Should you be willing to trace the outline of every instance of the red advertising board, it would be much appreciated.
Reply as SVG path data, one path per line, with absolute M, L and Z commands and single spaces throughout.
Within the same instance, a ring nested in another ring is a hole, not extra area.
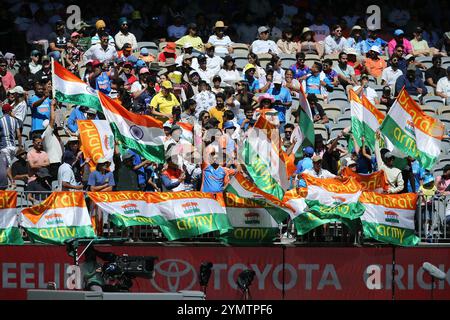
M 185 290 L 201 290 L 198 279 L 198 271 L 201 263 L 208 261 L 214 263 L 207 293 L 207 299 L 235 300 L 241 298 L 241 293 L 236 285 L 236 279 L 241 271 L 248 268 L 256 272 L 251 288 L 251 294 L 253 299 L 335 299 L 392 299 L 392 293 L 396 299 L 430 299 L 430 279 L 420 266 L 426 261 L 436 265 L 447 273 L 447 280 L 440 282 L 434 292 L 435 299 L 450 299 L 450 250 L 446 248 L 395 248 L 396 272 L 395 291 L 392 290 L 392 248 L 333 248 L 299 247 L 280 248 L 274 247 L 240 247 L 191 246 L 169 247 L 140 245 L 142 246 L 95 246 L 100 251 L 140 256 L 158 256 L 155 266 L 156 275 L 154 280 L 138 279 L 133 287 L 133 291 L 146 292 L 163 292 Z M 65 269 L 74 262 L 66 253 L 65 247 L 38 245 L 27 245 L 23 246 L 7 246 L 0 249 L 0 299 L 26 299 L 26 289 L 46 288 L 49 281 L 55 281 L 59 289 L 65 287 L 67 277 Z
M 301 248 L 289 248 L 286 250 L 285 263 L 286 274 L 285 281 L 285 298 L 298 300 L 313 299 L 391 299 L 392 290 L 372 290 L 367 287 L 366 282 L 366 276 L 368 268 L 373 265 L 386 265 L 392 263 L 392 248 L 323 248 L 303 247 Z

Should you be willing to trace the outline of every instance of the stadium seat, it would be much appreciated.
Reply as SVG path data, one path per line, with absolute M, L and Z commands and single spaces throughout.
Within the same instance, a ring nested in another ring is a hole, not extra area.
M 436 114 L 436 110 L 435 108 L 428 105 L 420 105 L 421 109 L 426 113 L 429 115 L 434 116 L 435 118 Z
M 343 127 L 347 127 L 351 126 L 351 117 L 349 116 L 342 116 L 337 119 L 337 124 Z
M 247 57 L 237 57 L 235 58 L 235 62 L 236 68 L 240 71 L 242 71 L 246 64 L 248 64 L 248 61 Z
M 157 45 L 153 42 L 138 42 L 138 48 L 139 52 L 142 48 L 146 48 L 149 49 L 150 54 L 156 57 L 157 57 L 159 51 L 160 51 Z M 139 54 L 138 55 L 139 57 Z
M 331 59 L 332 61 L 336 61 L 337 63 L 338 59 L 338 54 L 327 54 L 329 55 L 325 55 L 323 60 L 327 59 Z
M 444 105 L 444 103 L 441 97 L 435 96 L 425 96 L 422 101 L 422 104 L 428 106 L 428 107 L 432 107 L 436 110 L 442 106 Z
M 272 55 L 268 54 L 259 54 L 258 57 L 261 67 L 266 68 L 267 65 L 270 61 L 272 57 Z
M 296 63 L 296 61 L 295 56 L 293 57 L 285 57 L 281 58 L 282 64 L 282 68 L 287 69 L 289 69 L 292 65 Z
M 428 85 L 425 85 L 426 88 L 428 93 L 427 92 L 427 96 L 435 96 L 434 92 L 435 90 L 434 88 Z
M 328 132 L 324 124 L 314 124 L 315 135 L 316 134 L 321 134 L 324 139 L 329 139 L 328 134 Z
M 450 113 L 450 106 L 443 105 L 439 107 L 438 106 L 437 113 L 440 115 L 446 114 L 446 117 L 449 117 Z
M 330 120 L 332 120 L 335 124 L 336 122 L 338 117 L 342 116 L 342 112 L 340 107 L 336 105 L 330 104 L 323 104 L 322 106 L 324 110 L 324 111 Z
M 387 106 L 379 104 L 376 104 L 375 107 L 379 110 L 383 112 L 385 115 L 387 111 Z
M 249 49 L 247 44 L 243 43 L 234 43 L 232 47 L 233 47 L 234 50 L 233 55 L 237 57 L 238 56 L 247 56 L 249 52 Z

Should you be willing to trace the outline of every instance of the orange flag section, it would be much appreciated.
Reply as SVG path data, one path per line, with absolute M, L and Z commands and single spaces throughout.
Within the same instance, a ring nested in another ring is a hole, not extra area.
M 409 210 L 415 210 L 417 202 L 418 195 L 415 193 L 393 194 L 386 195 L 373 192 L 362 192 L 359 200 L 361 203 L 365 203 L 379 205 L 390 208 L 404 209 Z
M 32 223 L 36 224 L 40 219 L 45 212 L 50 209 L 64 208 L 77 207 L 86 207 L 84 195 L 82 192 L 53 192 L 48 198 L 38 205 L 23 209 L 22 211 L 23 215 L 27 217 Z
M 53 60 L 53 70 L 56 75 L 63 80 L 67 81 L 83 83 L 84 85 L 84 83 L 82 80 L 66 69 L 60 64 L 57 61 Z
M 293 199 L 305 198 L 306 197 L 308 192 L 307 188 L 294 188 L 296 189 L 292 189 L 286 192 L 284 195 L 283 201 L 286 202 Z
M 374 115 L 380 125 L 383 121 L 385 117 L 385 115 L 373 105 L 372 104 L 367 98 L 364 94 L 362 97 L 362 105 L 369 111 Z
M 330 192 L 339 193 L 355 193 L 361 191 L 362 187 L 360 183 L 356 179 L 352 177 L 346 177 L 341 179 L 339 178 L 316 178 L 310 175 L 303 173 L 302 176 L 308 186 L 313 185 L 318 186 Z
M 388 185 L 384 171 L 379 171 L 369 174 L 359 174 L 353 171 L 349 167 L 345 167 L 341 173 L 343 177 L 352 177 L 356 179 L 361 185 L 363 191 L 374 191 L 378 189 L 388 190 Z
M 15 191 L 1 191 L 0 194 L 0 209 L 15 209 L 17 205 L 17 192 Z

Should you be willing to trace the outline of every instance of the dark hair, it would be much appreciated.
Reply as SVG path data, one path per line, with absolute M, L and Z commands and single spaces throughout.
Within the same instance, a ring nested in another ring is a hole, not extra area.
M 250 56 L 255 60 L 256 67 L 257 66 L 261 66 L 260 63 L 258 56 L 254 53 L 252 52 L 250 52 L 247 57 Z
M 342 29 L 340 25 L 338 24 L 336 24 L 332 26 L 331 31 L 335 31 L 336 29 L 341 28 Z
M 338 57 L 340 60 L 343 55 L 347 55 L 348 54 L 342 51 L 343 52 L 340 52 Z
M 330 68 L 333 64 L 333 60 L 329 59 L 325 59 L 324 61 L 323 59 L 323 64 L 326 64 L 330 66 Z
M 227 71 L 228 71 L 228 62 L 233 61 L 233 64 L 230 70 L 235 70 L 236 68 L 235 62 L 234 58 L 228 55 L 227 55 L 223 58 L 224 60 L 223 69 Z
M 42 135 L 39 133 L 33 133 L 32 136 L 32 141 L 35 142 L 35 140 L 40 139 L 42 139 Z
M 319 70 L 319 72 L 321 72 L 323 68 L 322 64 L 318 62 L 314 62 L 314 66 L 315 64 Z
M 404 48 L 404 46 L 402 44 L 398 44 L 395 46 L 395 50 L 397 50 L 400 46 L 403 50 Z
M 432 63 L 434 64 L 436 61 L 441 60 L 442 62 L 442 60 L 441 56 L 437 55 L 434 55 L 432 58 Z
M 201 120 L 205 114 L 208 114 L 209 116 L 209 112 L 205 110 L 204 110 L 200 112 L 199 116 L 199 120 Z
M 293 33 L 291 29 L 289 28 L 285 29 L 282 32 L 282 39 L 284 40 L 288 40 L 286 36 L 286 34 L 290 33 L 292 37 L 292 34 L 293 36 Z M 291 40 L 292 38 L 291 36 Z
M 220 81 L 221 83 L 222 80 L 220 76 L 219 75 L 215 75 L 213 78 L 213 82 Z
M 229 110 L 225 110 L 224 113 L 223 118 L 227 120 L 231 120 L 235 118 L 235 116 L 233 112 L 234 111 Z
M 215 94 L 216 99 L 218 98 L 222 98 L 225 102 L 226 98 L 226 97 L 224 93 L 218 92 L 220 93 Z
M 208 122 L 209 123 L 213 126 L 213 128 L 217 127 L 220 123 L 220 121 L 214 117 L 211 117 Z
M 284 129 L 286 130 L 288 128 L 294 129 L 294 125 L 291 123 L 287 123 L 286 125 L 285 123 Z
M 3 63 L 7 64 L 7 60 L 5 58 L 1 57 L 0 60 L 0 64 Z
M 124 50 L 126 48 L 132 48 L 132 45 L 129 43 L 125 43 L 121 49 Z
M 109 39 L 109 34 L 107 32 L 103 32 L 99 34 L 99 39 L 103 38 L 104 37 L 108 37 Z
M 445 165 L 443 169 L 443 173 L 445 173 L 445 172 L 450 170 L 450 164 L 446 164 L 448 165 Z
M 196 104 L 196 101 L 193 99 L 189 99 L 183 103 L 183 110 L 187 110 L 190 106 Z
M 223 92 L 227 98 L 231 97 L 232 96 L 235 94 L 235 89 L 232 87 L 225 87 Z
M 296 55 L 296 59 L 303 58 L 301 59 L 305 59 L 305 53 L 303 52 L 297 52 Z

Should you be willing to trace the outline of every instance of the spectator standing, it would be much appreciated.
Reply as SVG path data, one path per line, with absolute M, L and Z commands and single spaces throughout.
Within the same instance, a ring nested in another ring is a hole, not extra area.
M 57 101 L 54 98 L 51 102 L 51 111 L 49 120 L 44 120 L 43 125 L 45 129 L 42 134 L 43 150 L 47 153 L 49 160 L 49 171 L 52 177 L 52 181 L 57 179 L 58 169 L 61 164 L 61 160 L 63 155 L 63 149 L 58 135 L 57 134 L 57 129 L 55 123 L 55 106 L 57 105 Z
M 19 121 L 12 116 L 12 112 L 13 108 L 10 104 L 6 103 L 2 105 L 3 116 L 0 120 L 0 153 L 5 156 L 6 160 L 6 165 L 9 166 L 11 165 L 15 156 L 17 148 L 16 143 L 20 149 L 22 146 L 22 139 Z
M 11 170 L 11 175 L 13 180 L 20 180 L 26 183 L 25 184 L 29 183 L 28 182 L 29 176 L 29 170 L 27 160 L 27 152 L 22 148 L 18 148 L 16 152 L 15 157 L 18 159 L 10 166 Z
M 30 106 L 32 114 L 31 115 L 32 119 L 31 128 L 31 132 L 35 132 L 42 133 L 44 129 L 43 122 L 45 119 L 49 119 L 50 115 L 50 109 L 51 101 L 50 97 L 51 93 L 51 88 L 45 84 L 48 82 L 44 80 L 45 81 L 35 82 L 35 94 L 29 99 L 28 103 Z
M 36 179 L 30 182 L 24 190 L 29 192 L 27 196 L 28 200 L 32 202 L 33 206 L 43 201 L 50 195 L 50 191 L 52 190 L 50 180 L 51 176 L 47 168 L 39 168 L 36 173 Z
M 119 28 L 120 28 L 119 32 L 115 35 L 114 40 L 115 38 L 115 44 L 117 49 L 120 49 L 127 43 L 131 44 L 133 51 L 137 51 L 138 50 L 138 46 L 137 41 L 135 35 L 130 32 L 129 31 L 129 23 L 127 18 L 123 17 L 121 17 L 118 22 L 119 22 Z
M 111 46 L 115 47 L 114 39 L 112 36 L 105 32 L 106 28 L 106 24 L 103 20 L 99 20 L 95 22 L 95 27 L 97 31 L 95 35 L 91 38 L 91 46 L 94 46 L 101 43 L 101 36 L 104 35 L 108 37 L 108 39 L 107 43 Z
M 79 191 L 83 190 L 83 185 L 79 184 L 76 180 L 74 172 L 72 167 L 76 160 L 75 154 L 71 151 L 65 151 L 63 157 L 63 162 L 58 169 L 57 177 L 58 181 L 58 190 L 63 191 Z
M 90 191 L 97 192 L 103 192 L 112 191 L 114 186 L 116 185 L 113 173 L 109 171 L 110 162 L 106 158 L 101 158 L 97 160 L 96 170 L 90 173 L 88 180 L 88 184 Z
M 220 165 L 219 160 L 219 156 L 213 152 L 210 157 L 211 159 L 211 164 L 204 169 L 201 190 L 203 192 L 223 192 L 224 186 L 229 175 L 234 174 L 236 170 L 229 169 Z
M 2 58 L 0 58 L 0 77 L 2 84 L 3 88 L 7 91 L 15 87 L 16 85 L 14 77 L 10 71 L 8 71 L 7 67 L 7 63 L 6 59 Z
M 278 117 L 280 122 L 280 133 L 284 133 L 284 125 L 287 121 L 286 116 L 286 112 L 292 105 L 292 97 L 289 90 L 282 86 L 283 79 L 278 75 L 274 76 L 273 87 L 268 90 L 267 93 L 273 96 L 275 100 L 273 107 L 278 113 Z
M 118 56 L 117 52 L 114 45 L 109 42 L 109 36 L 106 32 L 99 34 L 100 43 L 94 44 L 86 51 L 83 57 L 85 62 L 89 60 L 98 60 L 101 62 L 105 62 L 109 63 L 114 61 Z
M 216 98 L 215 96 L 210 89 L 206 81 L 202 80 L 199 83 L 199 93 L 194 96 L 194 100 L 196 101 L 197 105 L 195 115 L 197 118 L 201 120 L 200 114 L 204 111 L 208 112 L 207 111 L 216 105 Z
M 118 146 L 116 146 L 116 151 L 114 159 L 115 167 L 115 178 L 116 184 L 115 191 L 139 191 L 138 177 L 137 173 L 134 168 L 134 155 L 130 152 L 125 153 L 120 160 L 120 153 L 118 153 Z
M 28 151 L 27 158 L 30 170 L 30 176 L 34 176 L 37 171 L 42 168 L 47 168 L 50 164 L 49 158 L 47 154 L 43 149 L 43 144 L 42 139 L 40 135 L 34 135 L 33 140 L 33 144 L 32 148 Z
M 70 39 L 68 34 L 65 28 L 65 22 L 61 20 L 58 20 L 55 25 L 55 31 L 50 34 L 48 39 L 49 43 L 49 49 L 50 53 L 48 55 L 52 58 L 58 61 L 61 61 L 61 56 L 64 52 Z
M 364 95 L 372 105 L 379 104 L 379 99 L 377 94 L 375 90 L 369 86 L 369 78 L 367 74 L 363 74 L 360 78 L 360 85 L 354 86 L 353 89 L 357 95 L 361 98 Z
M 20 86 L 17 86 L 8 92 L 11 96 L 11 105 L 13 108 L 12 112 L 12 116 L 19 120 L 19 126 L 21 127 L 23 126 L 23 122 L 26 116 L 27 112 L 27 103 L 25 97 L 25 93 L 24 89 Z
M 390 152 L 385 153 L 384 158 L 384 162 L 380 151 L 379 141 L 381 138 L 380 132 L 378 130 L 376 134 L 375 148 L 375 152 L 378 168 L 379 170 L 383 170 L 386 176 L 388 184 L 388 188 L 387 193 L 392 194 L 396 194 L 402 192 L 404 187 L 404 182 L 401 170 L 393 166 L 395 156 Z
M 316 178 L 333 178 L 336 176 L 327 170 L 322 168 L 322 159 L 320 156 L 316 155 L 312 157 L 313 168 L 304 170 L 304 173 L 312 176 Z

